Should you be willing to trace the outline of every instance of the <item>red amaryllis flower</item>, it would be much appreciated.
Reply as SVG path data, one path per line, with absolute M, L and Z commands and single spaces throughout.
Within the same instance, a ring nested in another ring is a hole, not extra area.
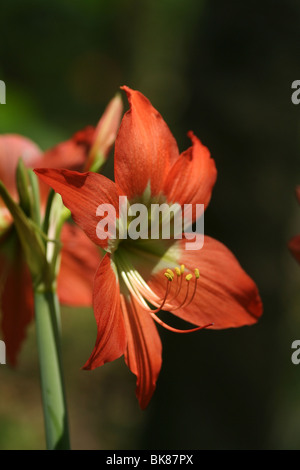
M 33 293 L 30 273 L 23 256 L 21 246 L 10 214 L 0 198 L 0 276 L 1 298 L 1 328 L 6 345 L 7 357 L 11 365 L 15 365 L 21 344 L 26 334 L 26 328 L 33 318 L 34 313 L 33 304 Z M 92 306 L 92 284 L 95 271 L 100 261 L 100 252 L 90 241 L 78 227 L 65 224 L 63 228 L 61 238 L 63 246 L 62 251 L 60 272 L 58 278 L 58 295 L 61 302 L 68 305 L 81 306 Z M 17 199 L 17 192 L 15 180 L 15 174 L 18 161 L 21 156 L 27 167 L 43 166 L 43 155 L 40 149 L 28 139 L 17 135 L 1 135 L 0 140 L 0 178 L 14 198 Z M 66 161 L 61 154 L 53 155 L 53 165 L 58 166 L 65 166 Z M 67 163 L 70 163 L 69 156 L 67 156 Z M 43 200 L 47 194 L 43 192 Z M 44 199 L 41 205 L 45 205 Z
M 298 236 L 295 236 L 289 241 L 288 246 L 289 249 L 292 254 L 296 260 L 300 263 L 300 235 L 296 235 Z M 296 195 L 299 205 L 300 203 L 300 187 L 299 185 L 296 189 Z
M 191 133 L 192 146 L 180 155 L 175 141 L 167 125 L 145 96 L 124 86 L 131 108 L 124 116 L 115 142 L 115 183 L 102 176 L 89 172 L 84 174 L 58 169 L 39 169 L 35 172 L 57 192 L 61 194 L 65 205 L 70 209 L 74 220 L 85 232 L 93 242 L 107 251 L 95 275 L 93 302 L 98 331 L 95 347 L 84 368 L 93 369 L 117 358 L 124 354 L 126 363 L 137 378 L 136 394 L 143 409 L 147 406 L 155 389 L 161 366 L 161 343 L 154 321 L 174 331 L 179 331 L 163 323 L 156 314 L 164 309 L 197 326 L 189 332 L 209 325 L 216 329 L 254 324 L 262 313 L 262 304 L 255 284 L 243 270 L 234 256 L 223 244 L 207 236 L 202 250 L 190 251 L 185 248 L 186 239 L 126 239 L 120 238 L 100 240 L 97 226 L 100 219 L 97 211 L 99 204 L 110 204 L 115 208 L 118 230 L 123 225 L 119 212 L 119 196 L 127 196 L 130 205 L 139 201 L 148 207 L 153 203 L 203 204 L 207 207 L 216 178 L 216 168 L 207 148 Z M 151 215 L 147 212 L 147 221 Z

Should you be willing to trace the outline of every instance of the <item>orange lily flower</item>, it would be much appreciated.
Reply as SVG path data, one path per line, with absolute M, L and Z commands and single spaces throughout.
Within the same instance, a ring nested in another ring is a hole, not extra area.
M 180 155 L 176 142 L 164 120 L 144 95 L 127 87 L 123 87 L 129 99 L 130 109 L 124 116 L 115 142 L 115 182 L 92 172 L 82 173 L 57 169 L 35 169 L 41 179 L 61 195 L 64 203 L 70 210 L 74 220 L 94 243 L 107 251 L 96 272 L 94 283 L 93 304 L 98 330 L 95 347 L 84 368 L 93 369 L 124 355 L 127 366 L 137 377 L 136 394 L 142 409 L 146 408 L 155 389 L 162 362 L 162 346 L 154 321 L 173 331 L 180 331 L 164 323 L 157 315 L 162 308 L 197 326 L 183 332 L 199 330 L 207 326 L 217 329 L 254 324 L 262 314 L 262 305 L 256 285 L 241 267 L 232 253 L 218 241 L 206 236 L 202 250 L 188 251 L 185 246 L 186 239 L 117 239 L 99 239 L 96 227 L 100 220 L 96 210 L 100 204 L 111 204 L 114 208 L 119 219 L 119 196 L 126 195 L 130 204 L 138 202 L 148 205 L 152 203 L 162 202 L 183 204 L 203 204 L 208 206 L 216 179 L 216 166 L 207 148 L 191 133 L 192 146 Z

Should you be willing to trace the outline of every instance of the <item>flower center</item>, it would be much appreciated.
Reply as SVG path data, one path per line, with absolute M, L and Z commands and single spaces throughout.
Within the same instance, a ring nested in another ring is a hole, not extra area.
M 151 315 L 155 321 L 169 330 L 176 332 L 186 333 L 196 331 L 212 325 L 211 323 L 206 325 L 186 330 L 179 330 L 168 325 L 159 318 L 156 314 L 161 310 L 165 310 L 172 313 L 177 310 L 187 307 L 194 299 L 198 284 L 198 280 L 200 277 L 199 269 L 195 268 L 193 273 L 186 273 L 184 265 L 176 266 L 173 270 L 169 268 L 165 270 L 164 274 L 165 284 L 165 292 L 163 296 L 158 296 L 143 278 L 138 270 L 136 270 L 124 252 L 118 250 L 116 262 L 120 276 L 123 282 L 131 295 L 144 311 Z

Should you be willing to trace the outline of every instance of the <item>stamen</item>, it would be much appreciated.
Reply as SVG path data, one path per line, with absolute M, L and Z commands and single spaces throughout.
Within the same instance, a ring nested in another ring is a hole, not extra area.
M 186 330 L 183 330 L 172 327 L 164 322 L 152 312 L 150 312 L 150 314 L 155 321 L 166 329 L 173 332 L 180 333 L 189 333 L 197 331 L 213 326 L 213 323 L 210 323 L 203 326 L 201 326 Z
M 130 282 L 127 275 L 126 276 L 126 272 L 122 271 L 121 274 L 123 280 L 129 291 L 134 297 L 137 301 L 142 307 L 147 309 L 148 307 L 143 297 L 140 293 Z
M 176 280 L 176 288 L 175 293 L 172 298 L 168 300 L 168 303 L 172 302 L 178 295 L 180 291 L 182 283 L 182 279 L 181 272 L 180 268 L 176 267 L 175 266 L 174 270 L 177 275 Z M 178 282 L 178 278 L 180 277 L 180 282 Z
M 158 303 L 162 299 L 157 295 L 156 295 L 138 272 L 132 269 L 128 274 L 128 276 L 131 280 L 133 283 L 138 284 L 138 286 L 142 294 L 146 297 L 150 295 L 153 299 L 156 299 Z
M 168 268 L 167 271 L 167 273 L 169 273 L 173 280 L 174 277 L 174 274 L 172 270 Z
M 194 268 L 193 273 L 189 270 L 185 276 L 186 288 L 184 295 L 174 303 L 180 294 L 183 280 L 183 274 L 186 266 L 182 265 L 171 268 L 167 268 L 163 274 L 166 280 L 165 292 L 163 298 L 153 291 L 150 285 L 144 279 L 141 275 L 132 265 L 125 255 L 121 251 L 120 255 L 118 254 L 117 264 L 120 275 L 129 291 L 131 295 L 141 307 L 145 311 L 150 314 L 155 321 L 171 331 L 186 333 L 203 329 L 213 325 L 210 324 L 200 327 L 193 328 L 188 330 L 180 330 L 172 327 L 166 324 L 155 315 L 163 309 L 172 313 L 177 310 L 188 306 L 193 300 L 195 296 L 197 287 L 197 282 L 200 277 L 199 268 Z M 194 278 L 194 282 L 192 295 L 190 295 L 190 284 Z M 176 284 L 171 284 L 176 276 Z
M 168 272 L 165 272 L 164 275 L 170 282 L 173 280 L 172 274 L 171 276 Z
M 152 313 L 155 313 L 161 310 L 165 303 L 168 295 L 169 294 L 169 290 L 170 282 L 172 282 L 173 279 L 169 273 L 166 272 L 164 273 L 168 280 L 167 282 L 167 286 L 165 295 L 163 300 L 161 304 L 157 309 L 153 310 L 150 309 L 151 314 Z
M 124 279 L 124 276 L 126 276 L 126 280 L 124 280 L 126 285 L 135 286 L 134 288 L 135 292 L 138 292 L 141 296 L 145 305 L 147 305 L 143 297 L 147 299 L 150 298 L 152 299 L 152 303 L 159 303 L 161 299 L 150 287 L 145 281 L 138 271 L 134 269 L 132 265 L 130 265 L 124 256 L 119 256 L 118 263 L 122 278 Z
M 187 300 L 189 292 L 190 281 L 192 278 L 193 277 L 192 274 L 188 274 L 187 276 L 186 274 L 187 288 L 186 293 L 184 299 L 181 303 L 181 304 L 173 308 L 172 307 L 172 311 L 178 310 L 178 309 L 182 308 L 185 304 Z
M 197 286 L 197 282 L 200 277 L 199 269 L 197 267 L 194 271 L 195 275 L 195 280 L 193 293 L 190 299 L 186 305 L 184 306 L 187 307 L 193 300 L 196 292 Z

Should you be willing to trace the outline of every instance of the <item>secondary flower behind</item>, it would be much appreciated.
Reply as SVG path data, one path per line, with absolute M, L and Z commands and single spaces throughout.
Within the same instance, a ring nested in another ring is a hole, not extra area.
M 16 365 L 18 352 L 25 337 L 28 324 L 33 320 L 34 313 L 33 302 L 33 293 L 31 276 L 23 255 L 21 245 L 10 214 L 0 199 L 0 216 L 1 220 L 0 239 L 0 271 L 1 293 L 1 328 L 6 345 L 8 361 L 12 365 Z M 92 305 L 92 294 L 89 282 L 92 282 L 97 263 L 97 256 L 100 261 L 100 257 L 94 246 L 78 227 L 65 224 L 62 231 L 62 244 L 63 244 L 60 273 L 58 279 L 58 294 L 61 302 L 70 305 Z M 18 160 L 21 155 L 28 167 L 39 164 L 43 161 L 43 156 L 36 145 L 27 139 L 20 136 L 5 135 L 0 137 L 0 173 L 1 179 L 12 195 L 16 198 L 15 172 Z
M 123 108 L 121 98 L 117 95 L 108 105 L 96 128 L 90 126 L 76 133 L 69 139 L 44 152 L 32 141 L 22 136 L 9 134 L 0 136 L 0 179 L 14 199 L 18 201 L 18 194 L 16 182 L 16 171 L 19 159 L 22 158 L 27 168 L 40 167 L 56 167 L 82 170 L 91 166 L 96 166 L 98 170 L 107 157 L 116 135 L 119 125 Z M 26 328 L 34 317 L 32 280 L 22 252 L 22 248 L 10 213 L 0 197 L 0 274 L 1 300 L 0 304 L 1 316 L 1 330 L 6 344 L 8 361 L 14 366 L 17 361 L 17 356 L 26 334 Z M 99 250 L 76 225 L 65 224 L 62 229 L 61 240 L 62 244 L 61 261 L 57 285 L 58 296 L 61 303 L 72 306 L 92 306 L 92 285 L 95 272 L 101 258 Z M 42 183 L 40 187 L 41 197 L 41 211 L 44 212 L 49 191 L 49 187 Z
M 83 173 L 59 169 L 35 169 L 41 179 L 61 195 L 64 203 L 71 211 L 74 220 L 85 232 L 93 242 L 107 251 L 98 268 L 94 282 L 93 304 L 98 330 L 95 347 L 84 368 L 93 369 L 117 358 L 124 354 L 127 365 L 137 377 L 136 393 L 142 409 L 147 406 L 155 389 L 162 362 L 162 346 L 154 321 L 173 331 L 181 331 L 165 324 L 156 314 L 164 309 L 197 326 L 184 332 L 197 330 L 208 326 L 217 329 L 254 324 L 262 314 L 262 305 L 256 285 L 241 267 L 232 253 L 221 243 L 209 237 L 205 237 L 204 247 L 196 252 L 185 249 L 186 240 L 143 239 L 99 240 L 96 229 L 99 219 L 96 208 L 101 204 L 113 204 L 118 218 L 119 196 L 126 195 L 130 204 L 138 202 L 149 206 L 153 203 L 203 204 L 208 206 L 217 174 L 214 161 L 208 150 L 193 133 L 189 133 L 192 143 L 191 147 L 180 155 L 175 139 L 161 116 L 140 92 L 123 87 L 129 99 L 130 109 L 124 116 L 115 142 L 115 182 L 93 172 Z M 123 221 L 117 220 L 117 228 Z

